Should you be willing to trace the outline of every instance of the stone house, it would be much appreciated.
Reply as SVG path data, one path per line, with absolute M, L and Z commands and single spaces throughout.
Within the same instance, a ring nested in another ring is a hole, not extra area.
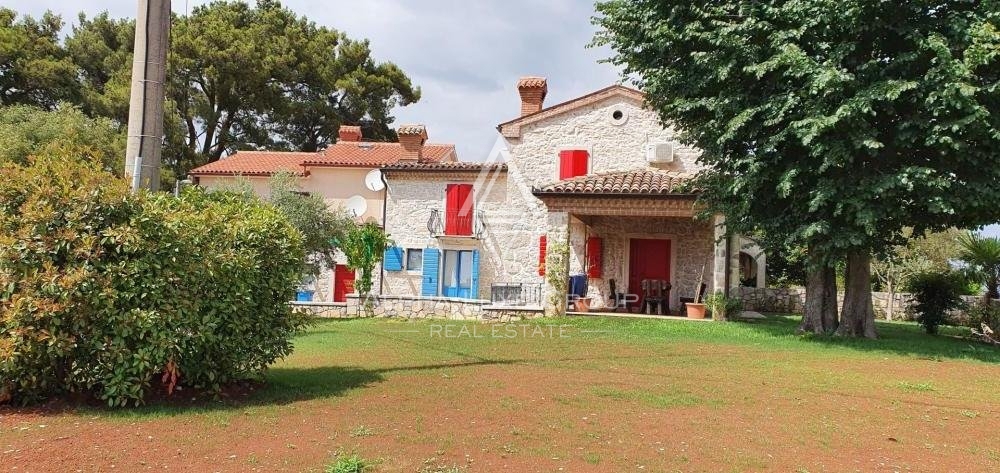
M 361 127 L 344 125 L 339 128 L 337 142 L 320 151 L 310 152 L 239 151 L 227 157 L 191 170 L 188 175 L 199 185 L 209 189 L 232 187 L 240 180 L 248 182 L 256 194 L 266 197 L 270 191 L 268 179 L 280 170 L 296 174 L 299 191 L 322 197 L 331 208 L 344 208 L 353 213 L 359 221 L 373 221 L 383 224 L 385 191 L 379 167 L 399 163 L 452 163 L 458 160 L 454 144 L 427 144 L 427 129 L 422 125 L 402 125 L 397 130 L 398 142 L 372 142 L 363 140 Z M 348 294 L 353 293 L 354 272 L 346 268 L 344 257 L 339 255 L 336 267 L 325 269 L 313 285 L 314 300 L 322 302 L 345 302 Z
M 700 279 L 709 291 L 738 286 L 741 278 L 755 272 L 757 285 L 763 288 L 764 256 L 752 243 L 737 236 L 726 238 L 722 217 L 696 220 L 695 196 L 683 186 L 700 169 L 696 161 L 699 151 L 677 142 L 675 129 L 662 127 L 655 113 L 644 107 L 643 93 L 617 84 L 556 105 L 543 106 L 549 85 L 544 77 L 524 77 L 516 83 L 520 97 L 520 116 L 497 125 L 509 154 L 501 161 L 482 163 L 398 162 L 381 167 L 387 183 L 385 225 L 396 244 L 386 252 L 381 284 L 382 294 L 393 296 L 438 297 L 545 306 L 552 312 L 565 290 L 558 281 L 585 274 L 591 309 L 606 310 L 617 308 L 610 287 L 614 284 L 618 293 L 641 294 L 642 280 L 670 281 L 669 304 L 671 311 L 679 310 L 681 297 L 693 297 Z M 569 256 L 559 265 L 548 250 L 566 242 Z

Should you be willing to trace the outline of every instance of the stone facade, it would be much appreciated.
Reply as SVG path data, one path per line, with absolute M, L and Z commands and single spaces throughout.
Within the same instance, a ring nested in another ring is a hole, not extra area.
M 617 85 L 582 98 L 574 104 L 552 107 L 500 126 L 506 146 L 493 160 L 507 162 L 507 172 L 448 173 L 390 170 L 387 174 L 386 227 L 397 246 L 404 248 L 477 249 L 480 253 L 478 300 L 489 300 L 491 283 L 541 284 L 543 288 L 542 301 L 558 301 L 563 295 L 539 273 L 540 237 L 545 236 L 549 246 L 567 242 L 571 248 L 566 268 L 546 267 L 564 276 L 583 272 L 587 236 L 603 237 L 602 260 L 604 265 L 602 277 L 590 280 L 588 291 L 598 309 L 607 305 L 610 278 L 616 279 L 619 292 L 628 291 L 628 238 L 658 238 L 671 240 L 671 282 L 671 306 L 677 309 L 679 296 L 692 297 L 700 271 L 710 291 L 739 280 L 725 275 L 726 267 L 738 275 L 739 250 L 715 237 L 719 221 L 694 221 L 693 199 L 656 195 L 645 200 L 610 196 L 565 197 L 542 201 L 532 191 L 559 180 L 559 151 L 570 149 L 589 151 L 588 174 L 651 169 L 691 174 L 701 170 L 696 161 L 700 151 L 680 144 L 675 129 L 663 127 L 655 113 L 644 107 L 641 93 Z M 485 229 L 479 238 L 433 236 L 426 226 L 432 210 L 445 210 L 445 186 L 450 183 L 471 183 L 474 189 L 475 209 Z M 381 291 L 382 295 L 414 297 L 421 293 L 422 272 L 402 271 L 382 272 Z M 646 146 L 655 143 L 671 143 L 675 157 L 671 163 L 651 164 L 646 162 Z M 728 246 L 733 259 L 727 262 L 724 255 Z
M 471 320 L 507 322 L 533 318 L 542 315 L 541 308 L 493 306 L 486 301 L 440 298 L 429 298 L 398 296 L 374 296 L 371 301 L 374 317 L 397 317 L 411 319 L 424 319 Z M 292 303 L 294 310 L 307 313 L 318 318 L 354 318 L 366 316 L 361 299 L 355 295 L 347 296 L 347 303 L 297 302 Z
M 607 307 L 610 297 L 610 280 L 614 278 L 618 292 L 628 292 L 629 238 L 670 239 L 671 252 L 670 279 L 672 287 L 670 294 L 670 307 L 676 311 L 680 306 L 678 297 L 693 297 L 701 273 L 704 284 L 708 285 L 708 293 L 715 288 L 712 280 L 713 264 L 713 228 L 711 223 L 682 217 L 645 218 L 629 217 L 601 217 L 591 218 L 589 226 L 578 220 L 570 224 L 571 255 L 569 269 L 570 274 L 583 273 L 586 264 L 584 255 L 586 238 L 590 236 L 602 237 L 602 277 L 589 279 L 588 296 L 593 297 L 592 307 L 599 309 Z
M 527 247 L 537 246 L 537 236 L 532 240 L 531 236 L 539 233 L 501 218 L 512 206 L 506 174 L 502 172 L 483 177 L 476 173 L 453 173 L 391 172 L 388 178 L 386 228 L 396 246 L 406 249 L 476 249 L 480 251 L 479 293 L 474 298 L 488 300 L 490 285 L 495 281 L 514 282 L 535 282 L 537 263 L 526 264 Z M 452 183 L 474 184 L 474 210 L 485 217 L 483 234 L 479 237 L 436 236 L 431 234 L 427 225 L 433 210 L 443 213 L 445 209 L 445 186 Z M 391 296 L 420 296 L 422 271 L 402 271 L 383 271 L 384 282 L 381 286 L 381 294 Z

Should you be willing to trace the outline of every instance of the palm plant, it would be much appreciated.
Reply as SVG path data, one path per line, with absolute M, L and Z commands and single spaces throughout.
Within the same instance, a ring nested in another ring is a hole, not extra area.
M 960 241 L 961 245 L 960 259 L 967 264 L 967 271 L 970 277 L 986 285 L 986 296 L 992 299 L 1000 298 L 998 291 L 998 284 L 1000 284 L 1000 238 L 994 237 L 987 237 L 971 233 L 962 237 Z

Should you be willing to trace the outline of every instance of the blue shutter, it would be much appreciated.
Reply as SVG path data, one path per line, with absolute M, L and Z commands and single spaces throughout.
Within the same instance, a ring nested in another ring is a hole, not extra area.
M 480 254 L 479 250 L 473 250 L 472 253 L 471 284 L 470 297 L 473 299 L 479 299 L 479 283 L 480 261 Z
M 401 271 L 403 268 L 403 249 L 399 247 L 388 247 L 385 251 L 383 263 L 383 266 L 386 271 Z
M 434 248 L 426 248 L 423 252 L 423 267 L 421 291 L 421 296 L 433 297 L 438 295 L 439 261 L 440 251 Z

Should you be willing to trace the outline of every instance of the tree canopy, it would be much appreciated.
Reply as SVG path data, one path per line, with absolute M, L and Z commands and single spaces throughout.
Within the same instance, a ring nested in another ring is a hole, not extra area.
M 0 108 L 0 163 L 28 164 L 29 157 L 44 154 L 48 154 L 57 149 L 74 151 L 76 155 L 89 159 L 98 164 L 106 171 L 117 171 L 120 167 L 119 163 L 125 151 L 125 137 L 111 120 L 104 118 L 89 118 L 77 108 L 65 103 L 53 110 L 44 110 L 30 105 L 14 105 Z
M 47 12 L 39 19 L 24 17 L 18 20 L 16 12 L 8 8 L 0 8 L 0 105 L 19 104 L 30 104 L 52 109 L 60 100 L 69 100 L 75 96 L 75 68 L 60 43 L 59 36 L 63 23 L 59 16 Z
M 647 100 L 664 121 L 678 125 L 683 140 L 704 150 L 701 161 L 711 169 L 701 181 L 707 190 L 704 198 L 715 210 L 724 212 L 732 230 L 758 230 L 808 244 L 812 258 L 822 265 L 848 254 L 849 279 L 853 258 L 855 271 L 867 271 L 867 256 L 895 242 L 905 225 L 919 232 L 953 226 L 967 228 L 997 220 L 1000 207 L 1000 167 L 995 165 L 1000 146 L 1000 19 L 999 2 L 962 0 L 897 2 L 856 0 L 661 2 L 653 0 L 613 0 L 598 3 L 596 44 L 609 44 L 615 52 L 611 59 L 647 93 Z M 862 321 L 844 332 L 874 335 Z M 844 308 L 844 318 L 856 324 L 854 307 Z M 861 319 L 873 317 L 869 304 Z
M 164 162 L 178 176 L 199 165 L 216 160 L 239 149 L 258 149 L 316 151 L 335 141 L 340 124 L 362 125 L 366 137 L 373 140 L 394 140 L 392 109 L 419 101 L 420 90 L 396 64 L 376 60 L 367 40 L 356 40 L 339 31 L 315 23 L 272 0 L 260 0 L 253 6 L 238 1 L 218 1 L 193 8 L 190 15 L 173 17 L 168 70 Z M 13 10 L 0 9 L 0 104 L 23 103 L 52 109 L 60 99 L 73 103 L 89 116 L 110 118 L 123 129 L 127 119 L 135 20 L 111 18 L 106 12 L 90 17 L 82 13 L 63 42 L 58 39 L 64 23 L 59 16 L 47 12 L 40 20 L 17 16 Z

